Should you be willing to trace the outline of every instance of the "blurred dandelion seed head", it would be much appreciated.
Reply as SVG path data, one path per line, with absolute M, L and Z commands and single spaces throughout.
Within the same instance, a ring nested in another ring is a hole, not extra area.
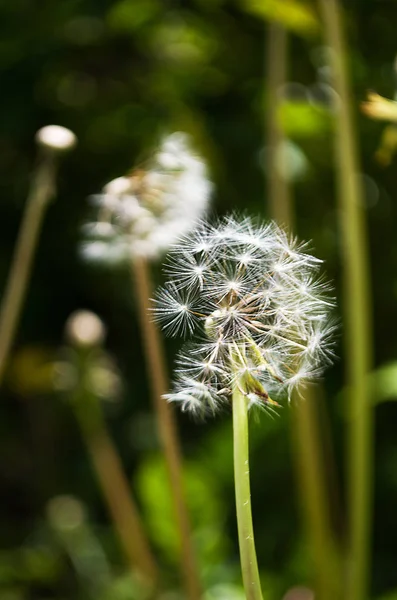
M 56 125 L 50 125 L 44 127 L 37 131 L 35 138 L 37 144 L 46 149 L 54 151 L 63 151 L 71 149 L 77 144 L 77 138 L 72 131 L 64 127 Z
M 181 404 L 182 408 L 198 415 L 214 414 L 223 404 L 228 404 L 231 391 L 236 385 L 247 398 L 250 406 L 258 406 L 271 410 L 279 404 L 271 398 L 290 397 L 292 391 L 320 375 L 324 366 L 333 359 L 332 340 L 335 327 L 330 319 L 330 313 L 334 304 L 330 296 L 330 286 L 319 273 L 321 261 L 307 253 L 307 246 L 290 237 L 274 223 L 257 225 L 250 218 L 226 217 L 214 227 L 206 223 L 200 224 L 193 233 L 185 236 L 170 252 L 165 268 L 168 279 L 164 287 L 159 290 L 154 301 L 153 316 L 169 335 L 198 335 L 198 341 L 188 342 L 177 358 L 177 373 L 173 391 L 165 397 Z
M 97 216 L 94 221 L 86 224 L 84 228 L 86 239 L 81 250 L 83 257 L 89 260 L 114 264 L 135 256 L 143 256 L 150 259 L 155 258 L 165 251 L 183 234 L 193 228 L 206 211 L 212 188 L 204 161 L 192 151 L 189 137 L 183 133 L 173 133 L 163 139 L 158 149 L 149 161 L 143 167 L 135 169 L 130 175 L 118 178 L 105 185 L 102 193 L 91 198 L 97 210 Z

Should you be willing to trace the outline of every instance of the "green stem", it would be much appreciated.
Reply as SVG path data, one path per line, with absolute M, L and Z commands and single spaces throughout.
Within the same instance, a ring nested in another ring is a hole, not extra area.
M 99 483 L 115 528 L 126 557 L 133 572 L 137 569 L 144 578 L 146 583 L 155 589 L 158 583 L 159 572 L 149 544 L 139 512 L 138 507 L 134 499 L 118 453 L 108 432 L 99 401 L 92 394 L 82 389 L 74 402 L 74 410 Z
M 34 176 L 17 240 L 9 275 L 0 309 L 0 386 L 2 382 L 9 355 L 15 335 L 23 305 L 30 276 L 35 250 L 39 236 L 44 215 L 48 204 L 54 192 L 55 180 L 55 164 L 52 155 L 45 155 L 38 166 Z
M 145 353 L 150 375 L 150 381 L 152 396 L 152 400 L 156 416 L 160 441 L 164 455 L 169 478 L 172 499 L 181 547 L 180 559 L 184 580 L 185 591 L 187 600 L 199 600 L 203 597 L 198 566 L 192 538 L 190 519 L 185 497 L 183 479 L 183 461 L 176 421 L 172 406 L 165 401 L 162 396 L 167 392 L 169 385 L 165 358 L 159 330 L 155 323 L 150 316 L 150 299 L 153 295 L 149 267 L 148 263 L 142 258 L 135 258 L 131 266 L 134 283 Z
M 279 159 L 285 143 L 285 137 L 280 123 L 279 112 L 280 105 L 279 98 L 280 87 L 286 82 L 287 72 L 287 33 L 281 24 L 275 23 L 269 23 L 267 30 L 266 65 L 267 100 L 266 105 L 266 121 L 268 153 L 268 162 L 266 166 L 267 180 L 267 195 L 272 217 L 282 226 L 292 227 L 293 216 L 289 186 L 280 170 Z
M 250 485 L 249 464 L 248 419 L 247 399 L 235 384 L 233 391 L 233 426 L 234 448 L 234 466 L 235 486 L 238 532 L 243 583 L 247 600 L 262 600 L 262 595 L 256 554 L 252 519 Z
M 335 155 L 337 166 L 337 177 L 341 224 L 343 238 L 344 292 L 347 368 L 350 409 L 348 435 L 349 535 L 349 554 L 348 577 L 346 598 L 350 600 L 365 600 L 368 596 L 370 565 L 370 547 L 372 512 L 373 454 L 373 411 L 367 377 L 372 365 L 372 327 L 371 318 L 370 279 L 368 269 L 368 246 L 363 208 L 363 196 L 358 176 L 359 171 L 358 151 L 352 113 L 352 102 L 346 60 L 346 52 L 338 0 L 320 0 L 327 42 L 333 52 L 332 65 L 335 89 L 339 97 L 336 115 Z
M 320 600 L 336 600 L 338 596 L 338 561 L 335 537 L 332 530 L 330 505 L 322 440 L 319 427 L 318 403 L 318 386 L 305 390 L 304 400 L 294 399 L 292 415 L 293 420 L 291 428 L 293 449 L 292 454 L 304 521 L 315 572 L 315 587 Z M 280 173 L 277 162 L 277 155 L 285 139 L 279 120 L 279 91 L 287 77 L 287 32 L 279 23 L 269 23 L 267 30 L 266 78 L 267 88 L 267 143 L 269 148 L 268 183 L 268 202 L 271 216 L 276 222 L 292 231 L 294 223 L 294 210 L 292 193 L 287 181 Z M 330 427 L 326 421 L 325 426 Z

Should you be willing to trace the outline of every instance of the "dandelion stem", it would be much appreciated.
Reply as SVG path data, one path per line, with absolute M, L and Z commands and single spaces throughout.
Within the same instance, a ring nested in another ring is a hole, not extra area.
M 285 139 L 279 120 L 279 112 L 280 104 L 278 100 L 280 89 L 286 80 L 287 62 L 287 33 L 281 24 L 275 23 L 269 23 L 267 30 L 266 69 L 267 91 L 266 118 L 268 153 L 268 162 L 266 169 L 268 186 L 267 193 L 273 218 L 281 225 L 292 226 L 292 213 L 289 188 L 280 170 L 279 159 Z
M 338 579 L 336 545 L 332 530 L 328 488 L 325 473 L 324 455 L 319 428 L 318 410 L 315 404 L 316 387 L 304 391 L 304 400 L 293 406 L 292 443 L 297 482 L 315 571 L 316 587 L 320 600 L 335 600 L 337 596 L 336 583 Z M 267 66 L 267 137 L 269 149 L 268 182 L 268 199 L 271 215 L 274 220 L 292 230 L 294 223 L 294 211 L 292 194 L 286 179 L 280 174 L 277 163 L 277 154 L 284 140 L 283 132 L 278 120 L 278 111 L 279 107 L 278 94 L 279 90 L 286 80 L 287 64 L 287 32 L 280 24 L 272 23 L 268 27 Z
M 317 399 L 312 390 L 306 390 L 303 399 L 293 405 L 293 416 L 294 422 L 292 428 L 297 475 L 299 480 L 302 508 L 306 524 L 315 572 L 315 583 L 319 600 L 337 600 L 340 596 L 339 562 L 337 552 L 337 547 L 332 530 L 330 519 L 329 494 L 325 479 L 324 449 L 319 439 L 320 433 L 318 425 L 318 411 L 316 405 Z
M 80 402 L 76 403 L 75 410 L 98 480 L 105 498 L 117 532 L 132 571 L 138 569 L 150 585 L 156 586 L 158 578 L 158 570 L 149 545 L 140 516 L 129 486 L 119 457 L 105 424 L 99 402 L 92 398 L 83 398 Z
M 262 595 L 255 546 L 252 518 L 250 484 L 249 465 L 248 413 L 247 399 L 236 383 L 233 388 L 233 427 L 234 449 L 234 469 L 236 504 L 240 557 L 244 588 L 247 600 L 262 600 Z
M 199 600 L 202 596 L 197 564 L 191 536 L 191 527 L 183 489 L 182 462 L 181 451 L 173 409 L 162 397 L 168 390 L 168 380 L 164 355 L 160 335 L 156 324 L 151 320 L 149 312 L 152 289 L 148 265 L 145 259 L 136 257 L 132 263 L 132 272 L 135 283 L 135 290 L 138 303 L 139 315 L 147 361 L 150 372 L 150 382 L 152 389 L 152 396 L 160 438 L 169 475 L 175 514 L 179 531 L 181 546 L 181 565 L 183 571 L 187 600 Z
M 322 10 L 326 39 L 333 52 L 333 65 L 334 86 L 339 98 L 336 119 L 335 154 L 337 167 L 338 192 L 343 240 L 344 286 L 345 302 L 347 367 L 348 387 L 350 391 L 350 406 L 348 440 L 349 528 L 349 567 L 346 598 L 350 600 L 365 600 L 368 596 L 369 581 L 373 464 L 373 411 L 367 379 L 372 364 L 372 333 L 370 291 L 370 279 L 368 271 L 368 246 L 363 211 L 362 192 L 358 177 L 359 170 L 358 151 L 352 113 L 351 94 L 345 57 L 346 53 L 339 3 L 335 0 L 320 0 Z
M 55 189 L 55 182 L 56 168 L 54 156 L 47 152 L 42 158 L 34 174 L 17 240 L 13 258 L 0 310 L 0 386 L 2 382 L 10 352 L 15 336 L 22 309 L 31 272 L 36 247 L 46 209 Z

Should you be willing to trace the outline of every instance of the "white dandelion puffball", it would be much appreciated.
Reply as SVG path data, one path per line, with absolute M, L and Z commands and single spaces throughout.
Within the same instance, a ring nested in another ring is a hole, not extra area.
M 335 328 L 329 317 L 334 302 L 329 297 L 330 287 L 318 273 L 321 261 L 305 252 L 306 247 L 290 237 L 274 223 L 257 225 L 249 218 L 226 217 L 214 227 L 204 223 L 174 246 L 168 257 L 165 268 L 168 280 L 154 300 L 153 316 L 168 334 L 196 335 L 197 339 L 186 344 L 177 358 L 177 373 L 173 392 L 164 396 L 170 401 L 180 402 L 182 409 L 201 415 L 214 412 L 224 404 L 229 403 L 232 390 L 236 385 L 247 398 L 249 407 L 256 405 L 270 410 L 278 404 L 274 398 L 290 397 L 292 391 L 321 374 L 324 365 L 332 360 L 332 335 Z
M 74 133 L 70 130 L 64 127 L 56 125 L 50 125 L 44 127 L 37 131 L 35 138 L 38 145 L 53 151 L 63 151 L 71 149 L 77 144 L 77 139 Z
M 193 228 L 206 211 L 212 188 L 204 161 L 191 150 L 189 135 L 182 133 L 174 133 L 163 138 L 157 151 L 149 161 L 141 167 L 134 170 L 131 175 L 117 178 L 106 185 L 101 194 L 94 196 L 93 200 L 97 207 L 97 219 L 85 226 L 86 240 L 82 248 L 82 254 L 86 259 L 115 263 L 136 256 L 155 258 L 167 250 L 182 235 Z

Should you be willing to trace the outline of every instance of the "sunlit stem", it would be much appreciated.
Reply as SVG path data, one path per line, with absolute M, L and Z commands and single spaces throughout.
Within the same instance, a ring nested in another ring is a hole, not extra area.
M 150 299 L 153 295 L 148 263 L 142 258 L 135 258 L 132 263 L 132 273 L 135 285 L 134 289 L 138 303 L 139 316 L 151 387 L 153 405 L 156 413 L 159 435 L 168 471 L 175 514 L 181 545 L 181 565 L 184 578 L 186 600 L 199 600 L 202 596 L 199 574 L 192 539 L 190 521 L 184 493 L 181 450 L 173 408 L 161 397 L 168 391 L 169 387 L 165 358 L 160 334 L 157 326 L 151 318 L 150 313 Z
M 17 240 L 7 282 L 0 307 L 0 386 L 2 382 L 10 353 L 18 325 L 30 277 L 34 256 L 43 220 L 48 204 L 55 192 L 55 183 L 56 167 L 54 156 L 50 153 L 46 153 L 42 158 L 35 171 L 32 182 Z
M 262 595 L 257 560 L 255 547 L 251 505 L 249 462 L 248 412 L 248 400 L 236 381 L 233 387 L 233 425 L 235 493 L 241 568 L 245 593 L 247 600 L 262 600 Z
M 280 121 L 280 103 L 279 96 L 282 86 L 286 83 L 287 69 L 287 33 L 280 23 L 269 23 L 267 27 L 266 74 L 267 93 L 266 98 L 266 114 L 267 144 L 268 149 L 266 169 L 267 179 L 267 191 L 272 217 L 281 225 L 292 226 L 292 213 L 290 199 L 290 191 L 280 166 L 280 160 L 283 160 L 283 154 L 285 142 L 285 138 Z
M 340 214 L 343 239 L 344 297 L 347 373 L 350 405 L 348 436 L 348 465 L 349 549 L 348 578 L 346 600 L 366 600 L 368 595 L 370 568 L 370 545 L 372 516 L 373 454 L 373 406 L 367 379 L 372 363 L 372 331 L 368 245 L 363 207 L 363 195 L 358 175 L 360 171 L 356 138 L 352 113 L 352 101 L 346 59 L 346 50 L 339 4 L 336 0 L 320 0 L 326 40 L 332 51 L 332 71 L 338 99 L 335 115 L 336 132 L 335 139 L 335 153 Z
M 324 459 L 324 450 L 321 440 L 317 402 L 318 390 L 317 386 L 305 391 L 304 396 L 297 407 L 293 401 L 292 443 L 297 483 L 314 567 L 316 591 L 320 600 L 336 600 L 338 596 L 338 588 L 340 577 L 336 541 L 332 530 L 330 496 L 327 483 Z M 267 138 L 268 154 L 267 175 L 268 185 L 267 190 L 271 216 L 281 225 L 292 231 L 294 226 L 294 211 L 292 195 L 288 182 L 280 171 L 280 152 L 285 139 L 279 117 L 280 103 L 279 96 L 280 90 L 287 80 L 287 32 L 279 23 L 270 23 L 267 30 L 267 49 L 266 72 L 267 94 Z
M 138 571 L 143 577 L 145 583 L 154 589 L 158 581 L 158 570 L 149 545 L 140 516 L 138 508 L 135 502 L 120 459 L 106 426 L 99 400 L 82 389 L 80 398 L 74 402 L 75 412 L 79 422 L 84 439 L 90 455 L 94 469 L 120 541 L 132 571 Z

